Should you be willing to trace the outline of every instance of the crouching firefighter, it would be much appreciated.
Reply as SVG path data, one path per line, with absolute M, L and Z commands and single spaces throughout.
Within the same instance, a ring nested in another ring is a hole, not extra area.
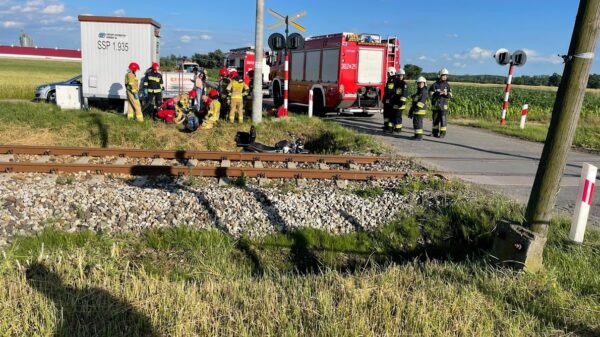
M 405 75 L 405 71 L 401 67 L 395 77 L 393 101 L 393 113 L 390 122 L 392 123 L 393 133 L 400 133 L 403 126 L 402 121 L 403 113 L 407 106 L 408 86 L 404 80 Z
M 387 70 L 387 79 L 386 84 L 384 90 L 384 106 L 383 115 L 384 119 L 383 132 L 391 132 L 393 129 L 392 116 L 394 113 L 394 98 L 396 90 L 395 86 L 396 84 L 396 69 L 393 67 L 389 67 Z
M 199 127 L 202 129 L 212 129 L 219 120 L 220 112 L 221 108 L 221 104 L 219 100 L 219 94 L 216 89 L 211 89 L 207 96 L 205 95 L 202 96 L 205 105 L 208 106 L 208 111 L 205 117 L 204 117 L 202 125 Z
M 444 138 L 447 131 L 447 120 L 448 102 L 452 95 L 452 90 L 447 80 L 449 74 L 448 70 L 444 68 L 439 71 L 437 81 L 431 85 L 430 91 L 432 106 L 432 112 L 433 122 L 432 133 L 434 137 Z
M 409 118 L 413 118 L 414 136 L 414 140 L 422 140 L 424 132 L 423 126 L 423 122 L 426 111 L 426 103 L 428 98 L 428 94 L 426 86 L 426 79 L 421 76 L 416 80 L 417 88 L 416 93 L 412 95 L 412 105 L 409 114 Z

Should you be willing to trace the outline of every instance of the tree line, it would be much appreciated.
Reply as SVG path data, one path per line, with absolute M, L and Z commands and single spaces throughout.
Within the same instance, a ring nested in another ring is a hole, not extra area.
M 176 69 L 178 65 L 185 61 L 192 61 L 198 63 L 200 67 L 207 68 L 218 68 L 222 66 L 225 58 L 225 53 L 219 49 L 215 50 L 206 54 L 196 53 L 190 57 L 184 56 L 177 56 L 173 54 L 165 57 L 160 57 L 160 62 L 161 68 L 168 70 Z
M 556 72 L 551 75 L 532 75 L 534 76 L 525 75 L 513 77 L 512 83 L 520 85 L 543 86 L 553 86 L 557 87 L 561 82 L 562 76 Z M 488 84 L 506 84 L 506 76 L 494 75 L 452 75 L 451 80 L 455 82 L 464 82 Z M 437 73 L 429 72 L 423 72 L 421 67 L 411 64 L 407 64 L 403 66 L 406 73 L 406 77 L 410 79 L 415 79 L 419 76 L 423 76 L 428 80 L 434 81 L 437 77 Z M 600 88 L 600 74 L 591 74 L 588 83 L 588 88 Z

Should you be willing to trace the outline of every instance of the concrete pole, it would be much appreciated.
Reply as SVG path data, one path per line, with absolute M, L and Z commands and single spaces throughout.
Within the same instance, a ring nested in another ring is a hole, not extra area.
M 253 123 L 260 123 L 262 119 L 263 98 L 262 94 L 263 76 L 263 66 L 264 50 L 263 46 L 264 32 L 263 33 L 264 25 L 264 0 L 256 0 L 256 17 L 255 40 L 255 53 L 253 85 L 253 91 L 252 95 L 253 99 L 252 106 L 252 119 Z
M 600 0 L 581 0 L 579 6 L 565 67 L 555 102 L 547 138 L 544 147 L 525 215 L 525 221 L 534 233 L 547 237 L 549 224 L 569 152 L 576 130 L 593 60 L 600 29 Z

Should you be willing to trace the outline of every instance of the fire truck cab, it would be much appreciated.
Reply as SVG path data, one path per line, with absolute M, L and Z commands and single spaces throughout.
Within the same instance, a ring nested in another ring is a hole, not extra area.
M 295 103 L 308 104 L 310 90 L 313 90 L 313 98 L 314 114 L 321 115 L 328 111 L 336 111 L 340 113 L 352 113 L 372 115 L 383 110 L 382 98 L 386 77 L 386 71 L 389 66 L 399 69 L 400 61 L 399 41 L 395 36 L 382 40 L 379 34 L 367 34 L 340 33 L 307 38 L 303 48 L 289 51 L 289 101 Z M 276 106 L 283 105 L 284 73 L 284 51 L 278 51 L 271 61 L 270 90 Z
M 225 59 L 225 66 L 229 71 L 236 70 L 239 75 L 243 74 L 244 82 L 249 86 L 251 81 L 250 74 L 254 67 L 255 57 L 255 52 L 253 47 L 245 47 L 243 48 L 231 49 Z M 263 94 L 268 94 L 268 88 L 269 82 L 268 78 L 270 70 L 267 61 L 268 56 L 266 53 L 263 57 Z

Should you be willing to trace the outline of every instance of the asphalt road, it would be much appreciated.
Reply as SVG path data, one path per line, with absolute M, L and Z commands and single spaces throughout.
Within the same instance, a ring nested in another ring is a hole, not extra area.
M 370 117 L 358 117 L 341 115 L 326 117 L 347 127 L 372 135 L 393 146 L 398 154 L 415 158 L 427 167 L 446 172 L 453 172 L 449 175 L 480 185 L 489 190 L 501 192 L 523 203 L 527 202 L 542 152 L 543 144 L 500 135 L 480 129 L 449 125 L 446 138 L 440 139 L 431 136 L 431 120 L 425 122 L 426 135 L 422 141 L 411 140 L 413 133 L 412 120 L 405 118 L 403 132 L 399 135 L 388 135 L 381 132 L 382 119 L 381 115 Z M 572 150 L 569 155 L 557 201 L 556 211 L 572 214 L 577 196 L 582 163 L 585 162 L 600 167 L 600 155 L 586 153 Z M 596 196 L 591 208 L 589 223 L 600 228 L 600 197 Z

